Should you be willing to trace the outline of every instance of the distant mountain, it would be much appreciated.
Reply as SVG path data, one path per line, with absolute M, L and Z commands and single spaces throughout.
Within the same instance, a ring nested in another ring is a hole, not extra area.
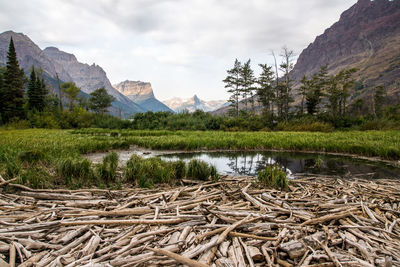
M 176 112 L 180 112 L 186 110 L 190 112 L 194 112 L 196 110 L 202 110 L 206 112 L 214 111 L 215 110 L 220 108 L 226 104 L 226 101 L 222 100 L 205 101 L 198 98 L 196 94 L 192 97 L 187 99 L 177 98 L 172 98 L 168 100 L 163 101 L 164 105 L 165 104 Z
M 358 98 L 370 99 L 371 94 L 373 94 L 375 85 L 384 85 L 388 92 L 389 98 L 400 103 L 400 0 L 391 1 L 387 0 L 359 0 L 356 4 L 341 14 L 339 21 L 334 24 L 321 35 L 316 37 L 315 41 L 302 51 L 291 74 L 293 79 L 299 81 L 303 75 L 310 75 L 318 71 L 321 66 L 329 63 L 329 73 L 335 73 L 344 68 L 354 67 L 358 69 L 356 76 L 360 83 L 359 89 L 351 93 L 351 99 Z
M 147 110 L 155 112 L 165 111 L 174 112 L 170 108 L 163 103 L 156 99 L 151 84 L 147 82 L 135 81 L 131 81 L 127 80 L 114 85 L 114 86 L 118 91 L 139 105 Z
M 57 92 L 57 84 L 56 75 L 57 73 L 61 82 L 65 82 L 74 81 L 83 92 L 87 94 L 101 87 L 105 87 L 109 94 L 113 95 L 117 99 L 112 104 L 110 112 L 115 115 L 121 114 L 124 118 L 136 113 L 148 111 L 123 95 L 113 88 L 104 71 L 101 67 L 94 64 L 90 66 L 79 62 L 74 55 L 61 51 L 54 47 L 49 47 L 42 51 L 29 37 L 21 33 L 16 33 L 12 31 L 7 31 L 0 34 L 0 65 L 4 65 L 7 60 L 7 52 L 11 36 L 14 42 L 20 66 L 28 73 L 31 66 L 42 69 L 45 79 L 51 90 L 55 93 Z

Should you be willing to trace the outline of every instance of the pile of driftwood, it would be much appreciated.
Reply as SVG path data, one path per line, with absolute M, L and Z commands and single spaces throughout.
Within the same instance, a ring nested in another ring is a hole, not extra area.
M 0 200 L 0 266 L 174 266 L 178 265 L 195 266 L 400 266 L 400 181 L 388 180 L 372 181 L 317 177 L 309 178 L 300 178 L 292 182 L 287 191 L 258 188 L 249 177 L 234 178 L 225 176 L 218 183 L 188 184 L 175 188 L 161 187 L 153 190 L 136 188 L 116 191 L 100 190 L 35 190 L 19 185 L 1 183 Z

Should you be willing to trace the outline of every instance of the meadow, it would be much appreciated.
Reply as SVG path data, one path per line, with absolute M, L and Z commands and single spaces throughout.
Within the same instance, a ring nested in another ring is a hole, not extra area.
M 151 149 L 170 150 L 213 150 L 217 149 L 232 150 L 266 150 L 270 149 L 279 150 L 308 151 L 343 153 L 393 160 L 400 160 L 400 131 L 353 131 L 324 133 L 310 132 L 233 132 L 211 131 L 175 131 L 84 129 L 77 130 L 25 129 L 27 130 L 0 130 L 0 174 L 7 179 L 19 177 L 19 182 L 35 187 L 61 187 L 66 185 L 76 187 L 95 185 L 103 187 L 116 186 L 116 181 L 108 168 L 114 173 L 116 168 L 106 167 L 114 165 L 106 161 L 115 158 L 111 156 L 100 166 L 94 166 L 82 157 L 83 154 L 118 149 L 127 149 L 132 145 Z M 72 173 L 66 178 L 65 172 Z

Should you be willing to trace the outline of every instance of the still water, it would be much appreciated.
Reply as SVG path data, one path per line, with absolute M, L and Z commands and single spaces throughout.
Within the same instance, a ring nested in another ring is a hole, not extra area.
M 237 175 L 245 175 L 254 176 L 267 165 L 274 164 L 278 164 L 285 169 L 290 177 L 300 173 L 330 175 L 336 175 L 344 177 L 373 178 L 371 179 L 390 178 L 400 178 L 400 168 L 394 167 L 388 164 L 359 159 L 354 159 L 350 157 L 301 153 L 273 152 L 213 152 L 209 153 L 179 153 L 159 156 L 165 160 L 180 160 L 189 161 L 192 159 L 199 159 L 215 166 L 220 174 Z

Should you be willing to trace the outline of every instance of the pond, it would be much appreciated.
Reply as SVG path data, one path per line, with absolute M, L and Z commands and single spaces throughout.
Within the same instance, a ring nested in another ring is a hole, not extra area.
M 293 175 L 301 173 L 323 175 L 332 175 L 344 177 L 371 178 L 375 179 L 386 178 L 400 178 L 400 168 L 395 167 L 386 163 L 353 158 L 345 156 L 321 155 L 306 153 L 272 152 L 204 152 L 200 153 L 188 153 L 166 154 L 159 156 L 165 160 L 180 160 L 189 161 L 192 159 L 200 159 L 215 166 L 220 174 L 254 176 L 267 165 L 278 164 L 287 170 L 289 177 L 293 177 Z

